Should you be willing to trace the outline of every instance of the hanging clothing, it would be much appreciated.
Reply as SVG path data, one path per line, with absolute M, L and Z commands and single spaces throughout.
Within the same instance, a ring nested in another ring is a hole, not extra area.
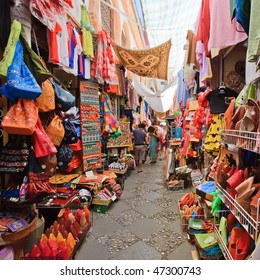
M 221 145 L 222 138 L 221 137 L 221 132 L 225 127 L 224 118 L 222 115 L 218 114 L 214 114 L 213 117 L 212 122 L 208 130 L 204 143 L 204 150 L 207 152 L 212 153 L 216 156 L 219 152 Z
M 226 87 L 222 88 L 224 89 L 217 88 L 207 94 L 206 98 L 209 102 L 210 106 L 210 113 L 213 114 L 225 113 L 229 105 L 225 102 L 225 98 L 228 97 L 237 97 L 237 93 L 233 90 L 230 89 Z
M 190 64 L 194 65 L 198 71 L 200 66 L 196 58 L 196 36 L 192 30 L 188 30 L 187 35 L 188 45 L 187 64 L 190 65 Z
M 245 0 L 236 0 L 236 3 L 235 14 L 237 22 L 238 22 L 241 24 L 247 35 L 249 35 L 249 29 L 250 15 L 251 5 L 249 1 Z
M 197 59 L 200 65 L 200 78 L 199 76 L 200 83 L 199 87 L 203 87 L 206 80 L 212 78 L 212 72 L 210 59 L 206 56 L 206 53 L 204 48 L 204 44 L 200 41 L 197 42 L 196 53 Z
M 68 46 L 69 36 L 67 27 L 67 23 L 66 19 L 62 19 L 64 20 L 59 20 L 59 25 L 60 25 L 62 30 L 57 34 L 56 38 L 58 46 L 59 66 L 69 67 L 69 51 Z
M 107 94 L 103 94 L 101 98 L 101 105 L 103 109 L 104 119 L 103 117 L 104 122 L 103 131 L 104 131 L 111 134 L 113 133 L 114 134 L 118 132 L 119 128 L 119 123 L 116 117 L 113 113 L 113 112 L 110 99 L 108 95 Z
M 197 42 L 200 41 L 201 41 L 204 47 L 205 53 L 207 57 L 210 57 L 210 52 L 208 48 L 208 44 L 210 35 L 210 0 L 202 0 L 202 2 L 199 19 L 197 34 L 196 38 Z
M 106 31 L 106 30 L 103 29 L 98 32 L 97 41 L 97 48 L 95 54 L 95 55 L 91 68 L 91 74 L 92 78 L 94 78 L 101 84 L 107 83 L 108 84 L 118 84 L 118 79 L 116 73 L 116 68 L 115 64 L 114 55 L 111 46 L 111 39 L 108 35 Z M 84 41 L 84 36 L 83 38 L 83 43 Z
M 260 1 L 258 0 L 251 0 L 251 6 L 250 25 L 249 29 L 248 46 L 248 61 L 251 62 L 256 62 L 258 59 L 260 55 L 260 32 L 259 23 L 260 5 Z
M 56 22 L 54 30 L 52 31 L 48 29 L 46 29 L 46 33 L 48 42 L 49 52 L 49 62 L 56 64 L 59 64 L 60 60 L 59 59 L 59 49 L 58 44 L 57 37 L 62 30 L 61 26 Z M 67 45 L 66 46 L 67 48 Z
M 20 36 L 22 27 L 20 22 L 14 20 L 11 26 L 11 29 L 8 40 L 3 56 L 3 58 L 0 63 L 0 75 L 5 76 L 6 78 L 8 71 L 8 67 L 12 64 L 16 47 L 18 41 Z
M 231 22 L 230 17 L 230 5 L 229 1 L 225 0 L 211 0 L 210 9 L 210 35 L 208 43 L 208 49 L 209 51 L 214 48 L 218 48 L 222 49 L 230 46 L 235 45 L 247 39 L 247 35 L 244 30 L 240 23 L 237 22 L 235 17 Z
M 91 32 L 94 32 L 94 30 L 92 26 L 90 24 L 90 18 L 87 9 L 85 5 L 82 5 L 81 8 L 81 16 L 82 34 L 82 44 L 83 54 L 88 57 L 92 58 L 94 57 L 93 40 Z

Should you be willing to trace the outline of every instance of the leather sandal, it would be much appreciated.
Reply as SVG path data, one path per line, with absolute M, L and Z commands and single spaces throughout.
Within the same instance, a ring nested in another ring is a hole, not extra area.
M 243 170 L 239 170 L 233 174 L 227 181 L 227 189 L 232 197 L 235 198 L 236 192 L 235 188 L 240 184 L 242 183 L 244 179 L 244 175 Z
M 242 105 L 243 106 L 238 106 L 236 109 L 234 114 L 231 120 L 231 122 L 230 129 L 233 130 L 239 130 L 240 126 L 241 123 L 244 116 L 245 116 L 246 110 L 246 106 Z

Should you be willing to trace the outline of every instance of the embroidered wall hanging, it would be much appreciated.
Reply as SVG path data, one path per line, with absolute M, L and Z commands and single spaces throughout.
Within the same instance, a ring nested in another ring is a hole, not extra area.
M 167 80 L 168 74 L 168 64 L 169 56 L 171 45 L 171 40 L 168 41 L 156 47 L 143 50 L 133 50 L 124 48 L 120 46 L 113 42 L 112 43 L 115 53 L 120 60 L 124 67 L 130 71 L 135 73 L 140 76 L 154 78 L 162 79 L 163 80 Z

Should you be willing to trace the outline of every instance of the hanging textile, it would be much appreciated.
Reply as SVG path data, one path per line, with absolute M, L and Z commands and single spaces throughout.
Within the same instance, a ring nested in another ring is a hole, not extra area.
M 118 80 L 116 74 L 116 68 L 114 59 L 114 55 L 111 46 L 111 40 L 106 31 L 106 30 L 103 29 L 98 32 L 97 41 L 97 48 L 95 52 L 94 60 L 91 67 L 91 74 L 92 78 L 94 78 L 101 84 L 107 83 L 108 84 L 118 84 Z
M 117 45 L 116 43 L 112 42 L 113 47 L 116 54 L 125 68 L 132 72 L 136 73 L 137 75 L 145 77 L 156 78 L 164 80 L 168 80 L 168 65 L 169 55 L 171 47 L 171 40 L 168 41 L 156 47 L 143 50 L 135 50 L 127 49 Z
M 92 58 L 94 57 L 93 42 L 92 33 L 94 32 L 94 28 L 90 25 L 90 18 L 87 10 L 85 5 L 82 5 L 81 8 L 81 16 L 82 34 L 82 42 L 83 54 L 88 57 Z
M 230 17 L 230 5 L 229 1 L 225 0 L 211 0 L 210 11 L 210 35 L 208 43 L 208 48 L 209 52 L 212 48 L 225 48 L 230 46 L 235 45 L 247 39 L 247 35 L 244 31 L 243 27 L 237 22 L 235 17 L 231 22 Z M 222 31 L 225 30 L 225 32 Z
M 133 86 L 139 95 L 146 98 L 145 100 L 146 100 L 149 105 L 154 111 L 162 113 L 168 111 L 172 105 L 175 92 L 176 85 L 177 83 L 177 79 L 175 79 L 169 87 L 165 90 L 164 91 L 157 94 L 151 90 L 142 83 L 138 81 L 137 77 L 134 74 L 133 81 Z
M 118 136 L 122 133 L 119 132 L 119 123 L 116 117 L 113 113 L 113 112 L 110 99 L 108 95 L 107 94 L 103 94 L 101 98 L 101 105 L 103 109 L 104 119 L 103 133 L 104 132 L 106 132 L 110 134 L 114 134 L 114 136 Z M 111 137 L 113 136 L 111 135 L 110 135 Z
M 259 37 L 260 39 L 259 19 L 260 8 L 260 4 L 259 0 L 251 0 L 251 5 L 250 24 L 249 30 L 248 45 L 248 61 L 251 62 L 256 62 L 258 59 L 260 55 L 260 42 Z

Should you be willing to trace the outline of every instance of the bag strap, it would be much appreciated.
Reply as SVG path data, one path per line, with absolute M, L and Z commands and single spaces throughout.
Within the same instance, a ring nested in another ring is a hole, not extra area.
M 38 45 L 38 43 L 35 32 L 35 28 L 33 26 L 32 31 L 33 29 L 33 34 L 35 43 L 38 56 L 41 57 L 40 52 Z

